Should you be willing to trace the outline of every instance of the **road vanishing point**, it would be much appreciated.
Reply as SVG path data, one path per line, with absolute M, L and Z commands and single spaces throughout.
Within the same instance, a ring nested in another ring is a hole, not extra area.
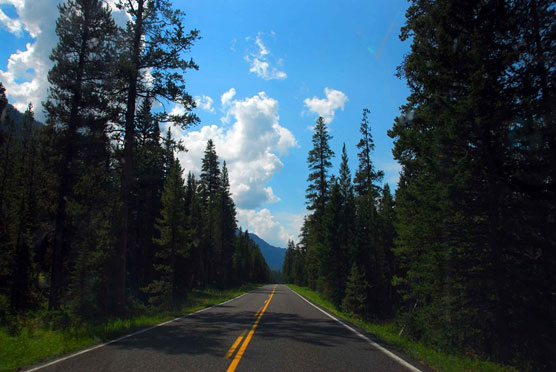
M 105 371 L 109 372 L 136 371 L 158 372 L 179 371 L 338 371 L 382 371 L 386 372 L 403 371 L 429 371 L 429 369 L 412 360 L 404 354 L 378 343 L 373 337 L 334 317 L 284 285 L 267 285 L 215 306 L 127 335 L 115 340 L 31 368 L 26 371 L 52 372 L 57 371 Z

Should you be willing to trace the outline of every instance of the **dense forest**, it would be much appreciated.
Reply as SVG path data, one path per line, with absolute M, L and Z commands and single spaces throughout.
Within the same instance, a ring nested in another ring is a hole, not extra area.
M 394 141 L 393 155 L 403 167 L 394 199 L 388 185 L 380 186 L 382 173 L 373 167 L 369 111 L 364 109 L 358 148 L 359 165 L 352 180 L 344 147 L 339 175 L 329 175 L 334 152 L 329 146 L 330 136 L 322 118 L 317 121 L 308 161 L 309 171 L 306 201 L 311 214 L 306 218 L 298 245 L 290 242 L 283 268 L 283 280 L 317 289 L 340 308 L 376 322 L 397 318 L 402 333 L 446 351 L 475 355 L 533 370 L 556 370 L 556 124 L 553 119 L 556 108 L 556 8 L 553 1 L 442 1 L 412 0 L 400 38 L 411 42 L 411 50 L 398 69 L 399 78 L 405 78 L 411 93 L 388 134 Z
M 168 123 L 185 128 L 200 121 L 191 111 L 196 105 L 185 89 L 184 72 L 198 67 L 193 60 L 181 59 L 199 37 L 199 32 L 184 30 L 184 13 L 171 8 L 169 1 L 124 1 L 119 5 L 130 18 L 126 28 L 117 27 L 106 2 L 98 0 L 68 0 L 59 6 L 60 15 L 55 26 L 59 41 L 51 54 L 53 66 L 48 75 L 50 86 L 44 109 L 48 116 L 45 125 L 37 125 L 30 104 L 20 123 L 12 119 L 4 87 L 0 84 L 1 129 L 0 134 L 0 319 L 3 323 L 24 311 L 46 309 L 84 318 L 100 318 L 129 315 L 138 306 L 176 308 L 183 302 L 192 288 L 222 288 L 245 283 L 260 283 L 270 279 L 270 271 L 256 244 L 237 226 L 235 206 L 230 193 L 229 176 L 225 161 L 220 164 L 213 141 L 208 141 L 199 178 L 189 173 L 186 179 L 176 155 L 185 146 L 172 138 L 171 134 L 161 135 L 161 125 Z M 176 102 L 185 108 L 184 115 L 169 115 L 159 103 Z
M 398 324 L 402 335 L 449 352 L 481 357 L 531 370 L 556 370 L 556 20 L 556 6 L 552 0 L 411 0 L 400 38 L 412 44 L 396 73 L 408 84 L 410 94 L 388 133 L 394 142 L 393 156 L 403 166 L 396 190 L 383 183 L 383 172 L 373 165 L 372 113 L 366 107 L 362 112 L 357 170 L 350 171 L 347 146 L 342 147 L 339 171 L 332 173 L 332 137 L 322 116 L 316 122 L 308 159 L 306 202 L 308 211 L 297 243 L 289 241 L 282 272 L 283 281 L 317 289 L 337 307 L 363 319 Z M 29 105 L 22 117 L 12 114 L 4 86 L 0 83 L 0 317 L 2 326 L 22 313 L 38 310 L 84 318 L 124 317 L 143 307 L 178 308 L 193 288 L 218 288 L 270 280 L 271 273 L 256 243 L 238 227 L 226 163 L 219 160 L 213 141 L 207 141 L 200 175 L 185 174 L 176 155 L 188 146 L 171 137 L 170 124 L 186 129 L 199 123 L 193 97 L 186 92 L 185 71 L 199 69 L 193 59 L 184 59 L 200 36 L 198 30 L 186 30 L 184 13 L 173 8 L 169 0 L 133 0 L 116 2 L 129 18 L 125 28 L 117 25 L 105 0 L 67 0 L 59 7 L 60 15 L 56 23 L 57 44 L 51 54 L 48 97 L 40 109 Z M 34 122 L 34 109 L 46 112 L 45 125 Z M 167 113 L 168 102 L 181 105 L 184 114 Z

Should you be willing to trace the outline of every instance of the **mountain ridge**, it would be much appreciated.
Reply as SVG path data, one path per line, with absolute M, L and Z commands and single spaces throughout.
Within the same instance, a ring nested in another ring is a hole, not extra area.
M 254 233 L 249 232 L 250 238 L 259 246 L 260 250 L 266 261 L 270 269 L 273 270 L 281 271 L 286 251 L 286 248 L 278 247 L 272 245 L 267 242 Z

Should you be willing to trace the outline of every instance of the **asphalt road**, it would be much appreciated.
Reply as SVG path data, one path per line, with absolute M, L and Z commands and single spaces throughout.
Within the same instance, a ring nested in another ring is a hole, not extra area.
M 387 372 L 402 371 L 427 371 L 426 367 L 421 366 L 398 352 L 377 344 L 371 337 L 338 321 L 283 285 L 268 285 L 224 303 L 213 307 L 122 338 L 117 341 L 96 347 L 28 370 L 45 372 L 60 371 L 153 371 L 157 372 L 176 371 L 381 371 Z

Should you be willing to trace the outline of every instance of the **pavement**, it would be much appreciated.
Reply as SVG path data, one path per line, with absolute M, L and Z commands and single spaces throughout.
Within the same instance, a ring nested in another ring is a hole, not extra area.
M 267 285 L 216 306 L 122 337 L 118 339 L 56 360 L 32 367 L 27 372 L 82 371 L 106 372 L 139 371 L 165 372 L 170 371 L 341 371 L 382 371 L 386 372 L 403 371 L 431 371 L 392 347 L 384 344 L 355 327 L 337 319 L 284 285 Z

